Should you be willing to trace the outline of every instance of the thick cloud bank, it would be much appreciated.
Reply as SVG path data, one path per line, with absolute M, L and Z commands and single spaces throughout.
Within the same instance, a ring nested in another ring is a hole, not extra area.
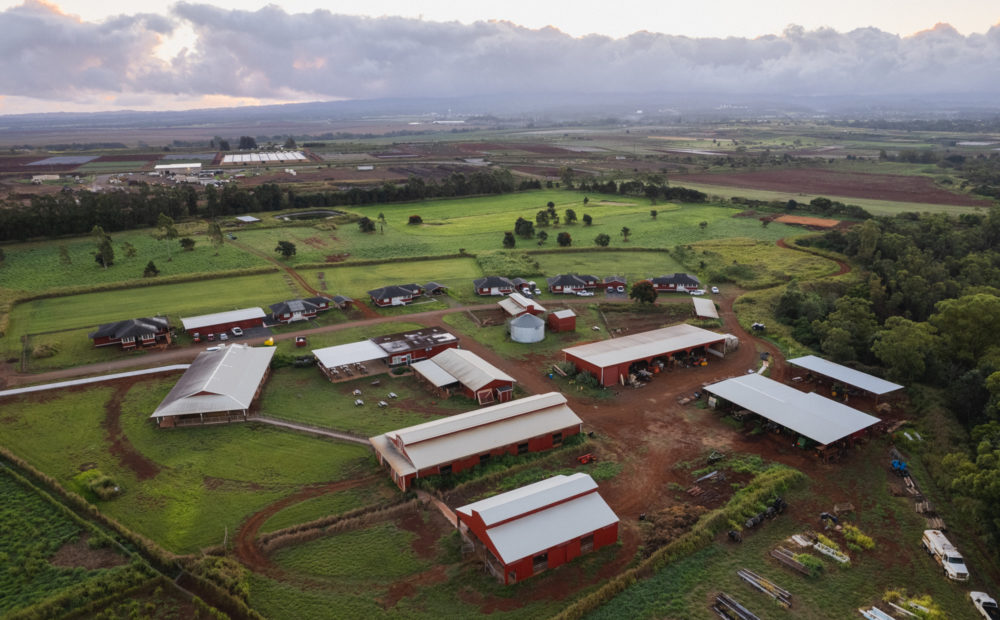
M 273 6 L 256 11 L 229 11 L 202 4 L 176 4 L 169 17 L 139 14 L 112 18 L 99 23 L 81 21 L 41 2 L 33 1 L 0 13 L 0 95 L 76 102 L 151 97 L 162 99 L 216 96 L 290 100 L 397 97 L 440 97 L 498 93 L 595 92 L 639 92 L 891 96 L 975 93 L 980 96 L 1000 93 L 1000 23 L 984 34 L 962 35 L 946 24 L 905 38 L 874 29 L 860 29 L 845 33 L 789 26 L 782 34 L 757 38 L 699 39 L 643 32 L 619 39 L 593 35 L 577 39 L 552 28 L 532 30 L 507 22 L 444 23 L 392 17 L 364 18 L 321 11 L 293 15 Z M 194 29 L 196 43 L 167 61 L 153 55 L 162 39 L 181 27 Z

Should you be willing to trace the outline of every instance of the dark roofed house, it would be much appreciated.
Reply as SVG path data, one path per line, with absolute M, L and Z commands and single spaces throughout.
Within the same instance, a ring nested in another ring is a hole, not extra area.
M 380 307 L 384 307 L 404 305 L 408 304 L 423 293 L 423 289 L 419 285 L 411 283 L 412 284 L 392 285 L 368 291 L 373 303 Z
M 313 298 L 289 300 L 269 305 L 272 312 L 271 318 L 273 322 L 287 323 L 315 318 L 318 312 L 324 311 L 329 309 L 331 300 L 325 297 L 311 297 Z
M 526 291 L 531 292 L 531 286 L 528 280 L 519 277 L 515 277 L 510 279 L 515 288 L 522 293 Z
M 439 283 L 435 282 L 429 282 L 425 285 L 424 290 L 426 295 L 440 295 L 445 293 L 448 287 Z
M 688 291 L 700 288 L 700 282 L 697 277 L 691 274 L 681 273 L 674 273 L 673 275 L 656 277 L 651 279 L 652 284 L 657 292 Z
M 95 347 L 118 345 L 124 350 L 128 350 L 143 346 L 154 346 L 157 342 L 170 343 L 170 332 L 169 323 L 166 317 L 156 316 L 158 317 L 130 319 L 101 325 L 96 331 L 89 334 L 89 338 L 93 340 Z
M 476 294 L 486 296 L 491 296 L 508 295 L 515 291 L 515 285 L 510 279 L 500 276 L 488 276 L 473 281 Z
M 590 290 L 596 288 L 598 281 L 597 277 L 590 275 L 562 274 L 547 279 L 547 281 L 550 292 L 555 293 L 575 294 L 584 290 Z

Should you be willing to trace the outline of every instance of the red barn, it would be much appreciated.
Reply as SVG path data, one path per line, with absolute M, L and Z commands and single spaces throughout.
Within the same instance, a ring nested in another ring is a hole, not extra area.
M 197 332 L 203 335 L 228 332 L 234 327 L 239 327 L 243 329 L 250 329 L 263 326 L 265 314 L 261 308 L 249 308 L 181 319 L 184 330 L 189 334 Z
M 566 397 L 556 391 L 520 399 L 386 433 L 369 439 L 375 451 L 379 463 L 389 468 L 393 481 L 405 492 L 415 478 L 457 473 L 507 454 L 516 455 L 547 450 L 562 444 L 564 439 L 581 432 L 582 420 L 568 407 Z
M 158 342 L 170 343 L 170 330 L 168 321 L 166 317 L 160 316 L 156 317 L 132 319 L 101 325 L 97 331 L 88 334 L 95 347 L 114 345 L 120 345 L 123 350 L 130 350 L 142 346 L 149 346 L 154 345 Z
M 547 318 L 547 322 L 550 330 L 554 332 L 562 332 L 575 331 L 576 327 L 576 320 L 577 316 L 573 310 L 565 309 L 549 313 Z
M 586 473 L 576 473 L 570 476 L 560 475 L 458 508 L 456 512 L 463 541 L 471 545 L 493 575 L 504 584 L 514 584 L 545 570 L 553 569 L 582 555 L 617 542 L 619 519 L 599 494 L 596 482 Z
M 453 348 L 444 351 L 430 359 L 414 363 L 413 368 L 421 377 L 433 385 L 447 397 L 453 392 L 460 392 L 469 398 L 476 399 L 481 405 L 512 400 L 514 379 L 471 351 Z
M 579 371 L 588 371 L 596 377 L 602 386 L 611 386 L 627 378 L 636 367 L 645 367 L 657 360 L 665 361 L 677 353 L 689 354 L 695 352 L 710 353 L 723 358 L 725 351 L 726 336 L 687 324 L 680 324 L 669 327 L 563 349 L 565 359 L 573 363 Z

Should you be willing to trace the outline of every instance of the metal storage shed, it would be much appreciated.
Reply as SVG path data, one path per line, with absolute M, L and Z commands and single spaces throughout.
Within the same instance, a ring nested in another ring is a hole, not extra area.
M 787 360 L 790 364 L 843 383 L 870 393 L 876 396 L 880 396 L 903 388 L 904 386 L 896 384 L 827 360 L 811 355 Z

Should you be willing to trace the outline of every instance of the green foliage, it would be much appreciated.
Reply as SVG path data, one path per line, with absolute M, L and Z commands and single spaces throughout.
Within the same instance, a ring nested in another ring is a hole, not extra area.
M 297 251 L 297 247 L 294 243 L 284 240 L 280 240 L 274 250 L 276 252 L 285 258 L 289 258 L 295 255 Z
M 501 275 L 507 277 L 530 277 L 542 275 L 538 261 L 524 252 L 482 252 L 478 254 L 476 260 L 484 275 Z
M 825 565 L 823 561 L 815 555 L 806 553 L 795 554 L 794 559 L 804 565 L 810 572 L 810 576 L 815 578 L 822 574 L 825 567 Z
M 557 242 L 560 247 L 569 247 L 572 243 L 572 238 L 569 232 L 560 232 L 557 236 Z
M 375 232 L 376 228 L 375 222 L 366 216 L 363 216 L 358 221 L 358 227 L 360 232 L 365 233 L 371 233 Z
M 508 231 L 504 233 L 502 244 L 504 248 L 513 249 L 516 245 L 516 240 L 513 232 Z
M 629 297 L 639 303 L 644 303 L 651 304 L 655 302 L 658 294 L 652 282 L 648 280 L 645 280 L 634 283 L 630 288 Z
M 590 388 L 594 388 L 598 387 L 600 383 L 597 377 L 588 371 L 584 370 L 576 374 L 574 379 L 577 383 Z
M 817 534 L 817 540 L 821 543 L 835 550 L 840 550 L 840 546 L 834 541 L 828 537 L 823 534 Z
M 605 233 L 601 233 L 595 237 L 594 242 L 597 246 L 602 247 L 607 247 L 610 243 L 610 236 Z
M 149 261 L 144 269 L 143 273 L 143 277 L 148 278 L 154 277 L 158 276 L 160 272 L 153 261 Z
M 381 502 L 395 500 L 400 495 L 398 489 L 389 483 L 387 476 L 385 485 L 370 485 L 323 495 L 300 502 L 283 509 L 266 521 L 261 528 L 261 533 L 267 533 L 302 524 L 350 512 L 361 508 L 377 505 Z
M 874 539 L 864 533 L 856 526 L 846 523 L 843 527 L 843 532 L 849 546 L 854 545 L 857 550 L 871 550 L 875 548 L 875 543 Z

